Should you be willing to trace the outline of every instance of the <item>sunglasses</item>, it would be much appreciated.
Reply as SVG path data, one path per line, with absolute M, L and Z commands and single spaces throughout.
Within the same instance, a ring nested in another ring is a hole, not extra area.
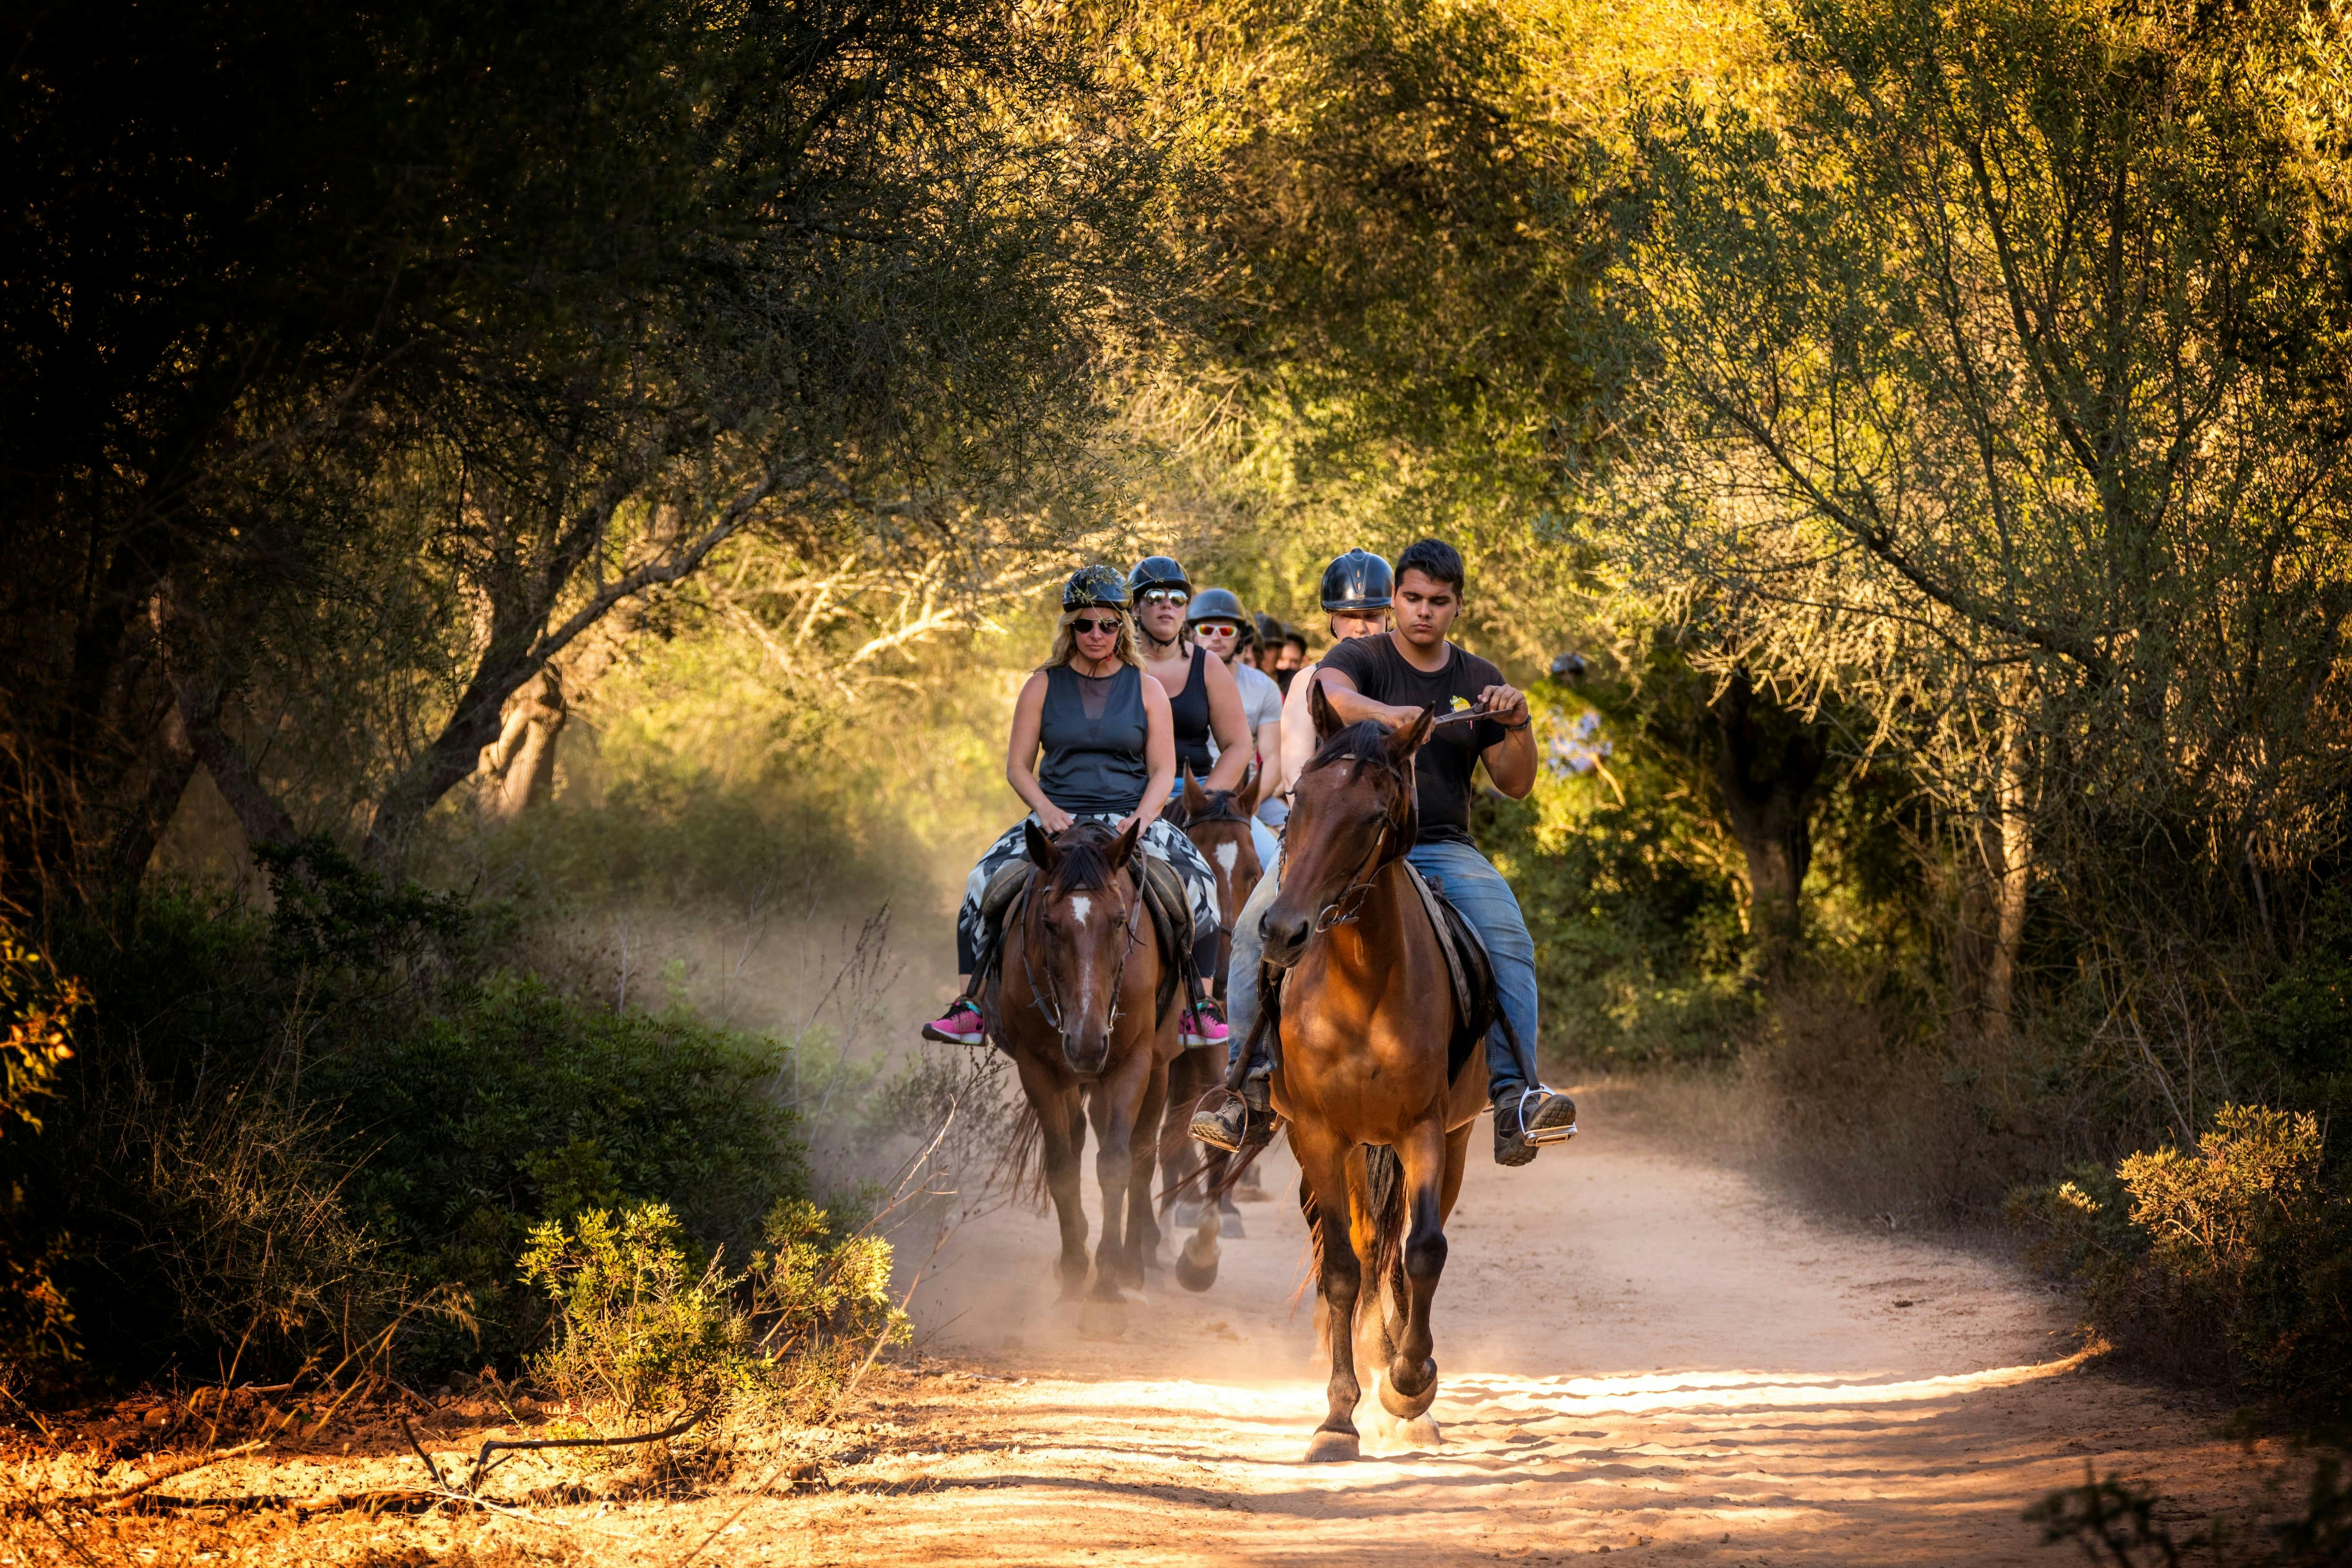
M 1139 596 L 1139 602 L 1146 604 L 1166 604 L 1181 606 L 1188 603 L 1191 596 L 1188 592 L 1181 589 L 1154 588 L 1144 590 Z
M 1195 635 L 1205 637 L 1229 637 L 1237 635 L 1239 627 L 1228 623 L 1203 622 L 1195 626 Z
M 1101 618 L 1080 616 L 1073 619 L 1070 624 L 1076 632 L 1082 635 L 1114 635 L 1121 625 L 1121 617 L 1115 616 Z

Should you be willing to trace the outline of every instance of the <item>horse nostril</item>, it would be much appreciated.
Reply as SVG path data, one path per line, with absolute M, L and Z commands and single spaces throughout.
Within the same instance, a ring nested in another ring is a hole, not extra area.
M 1270 911 L 1261 920 L 1260 930 L 1266 951 L 1276 952 L 1290 952 L 1304 944 L 1308 933 L 1308 921 L 1303 914 L 1278 918 L 1275 911 Z

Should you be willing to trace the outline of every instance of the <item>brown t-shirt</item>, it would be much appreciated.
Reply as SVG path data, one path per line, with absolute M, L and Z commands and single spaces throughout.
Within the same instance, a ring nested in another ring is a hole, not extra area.
M 1437 709 L 1441 717 L 1452 710 L 1455 696 L 1474 704 L 1484 689 L 1505 682 L 1497 667 L 1449 643 L 1447 663 L 1436 672 L 1423 672 L 1403 659 L 1391 634 L 1341 642 L 1324 655 L 1321 666 L 1345 675 L 1362 696 L 1386 704 Z M 1435 731 L 1415 758 L 1420 840 L 1469 844 L 1468 810 L 1472 773 L 1485 749 L 1504 740 L 1507 732 L 1496 721 L 1482 718 L 1466 724 L 1452 724 Z

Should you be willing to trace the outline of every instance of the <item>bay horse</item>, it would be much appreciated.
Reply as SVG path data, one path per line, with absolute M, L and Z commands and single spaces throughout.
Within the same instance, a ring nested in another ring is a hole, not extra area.
M 1277 1044 L 1270 1091 L 1302 1171 L 1301 1206 L 1309 1226 L 1330 1355 L 1328 1416 L 1310 1441 L 1308 1461 L 1355 1459 L 1361 1450 L 1352 1414 L 1360 1397 L 1355 1343 L 1360 1331 L 1384 1356 L 1377 1395 L 1389 1414 L 1420 1428 L 1438 1389 L 1431 1309 L 1448 1251 L 1444 1227 L 1459 1194 L 1469 1137 L 1488 1096 L 1484 1054 L 1467 1034 L 1483 1023 L 1461 1016 L 1444 951 L 1402 861 L 1416 824 L 1413 755 L 1433 730 L 1433 712 L 1392 732 L 1370 721 L 1341 727 L 1318 685 L 1310 700 L 1321 744 L 1295 784 L 1280 893 L 1263 919 L 1266 965 L 1286 972 L 1278 1000 L 1269 993 L 1265 1011 Z
M 1063 1301 L 1086 1299 L 1080 1324 L 1087 1332 L 1117 1332 L 1124 1318 L 1124 1286 L 1140 1288 L 1159 1236 L 1150 1201 L 1150 1183 L 1170 1063 L 1181 1053 L 1176 975 L 1163 956 L 1144 900 L 1138 826 L 1115 835 L 1105 823 L 1083 818 L 1050 838 L 1033 819 L 1026 828 L 1026 854 L 1036 868 L 1017 910 L 1009 910 L 984 1008 L 992 1031 L 1015 1065 L 1042 1148 L 1044 1184 L 1057 1212 L 1062 1243 L 1058 1267 Z M 1085 1289 L 1089 1269 L 1078 1163 L 1090 1120 L 1098 1143 L 1096 1166 L 1102 1199 L 1102 1234 L 1092 1262 L 1093 1288 Z
M 1186 1049 L 1171 1067 L 1168 1095 L 1159 1140 L 1163 1203 L 1171 1204 L 1175 1225 L 1195 1230 L 1177 1260 L 1175 1273 L 1185 1289 L 1203 1292 L 1216 1281 L 1221 1235 L 1241 1235 L 1238 1212 L 1223 1191 L 1228 1156 L 1222 1151 L 1204 1151 L 1187 1135 L 1190 1118 L 1202 1096 L 1223 1082 L 1227 1064 L 1213 1050 Z M 1262 774 L 1254 770 L 1235 791 L 1205 790 L 1186 766 L 1182 793 L 1169 815 L 1199 849 L 1213 873 L 1224 921 L 1220 930 L 1213 993 L 1222 1004 L 1226 998 L 1234 921 L 1263 874 L 1250 826 Z

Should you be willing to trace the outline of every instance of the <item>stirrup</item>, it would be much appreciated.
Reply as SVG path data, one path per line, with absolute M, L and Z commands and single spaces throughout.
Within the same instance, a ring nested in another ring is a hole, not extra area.
M 1539 1084 L 1522 1089 L 1515 1108 L 1516 1119 L 1518 1123 L 1518 1136 L 1530 1145 L 1538 1148 L 1566 1142 L 1576 1136 L 1579 1131 L 1573 1100 Z M 1540 1094 L 1549 1097 L 1545 1109 L 1554 1102 L 1567 1106 L 1569 1119 L 1566 1122 L 1531 1128 L 1528 1125 L 1526 1107 L 1528 1097 Z

